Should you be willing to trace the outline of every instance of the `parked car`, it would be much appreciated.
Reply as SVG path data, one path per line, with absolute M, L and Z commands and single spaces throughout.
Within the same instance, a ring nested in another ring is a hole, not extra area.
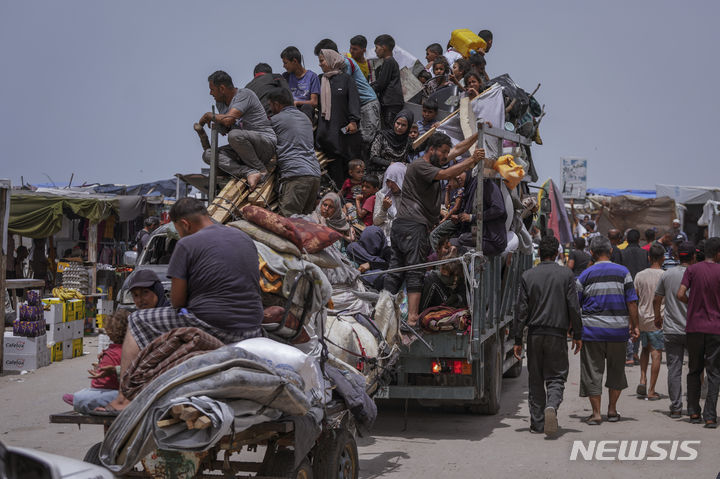
M 110 479 L 114 477 L 111 472 L 97 465 L 53 454 L 17 447 L 7 447 L 0 441 L 0 479 L 62 479 L 66 478 L 79 479 Z

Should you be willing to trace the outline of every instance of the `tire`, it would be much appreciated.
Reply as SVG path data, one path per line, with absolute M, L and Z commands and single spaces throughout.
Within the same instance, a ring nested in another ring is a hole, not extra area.
M 292 479 L 313 479 L 313 471 L 308 459 L 305 457 L 298 467 L 294 469 L 294 451 L 287 449 L 282 449 L 277 451 L 262 472 L 262 475 L 269 476 L 284 477 Z
M 484 348 L 485 364 L 483 388 L 485 392 L 485 399 L 481 402 L 469 405 L 470 411 L 474 414 L 492 415 L 497 414 L 500 408 L 500 401 L 502 382 L 502 367 L 503 363 L 502 348 L 499 347 L 495 338 L 487 341 Z
M 315 446 L 313 456 L 313 470 L 315 479 L 357 479 L 359 474 L 359 461 L 357 447 L 355 440 L 352 434 L 347 429 L 334 429 L 322 434 Z
M 83 461 L 91 464 L 98 465 L 104 467 L 99 458 L 99 453 L 103 442 L 98 442 L 91 447 L 87 452 L 84 457 Z
M 503 377 L 506 378 L 516 378 L 520 376 L 522 372 L 522 361 L 516 361 L 516 363 L 504 373 Z

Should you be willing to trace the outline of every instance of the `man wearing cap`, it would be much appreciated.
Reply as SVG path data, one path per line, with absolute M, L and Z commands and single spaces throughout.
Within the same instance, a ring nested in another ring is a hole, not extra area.
M 226 344 L 260 336 L 263 311 L 259 282 L 259 270 L 257 250 L 249 236 L 237 229 L 212 222 L 203 203 L 195 198 L 182 198 L 175 203 L 170 211 L 170 217 L 181 239 L 177 242 L 168 267 L 167 276 L 172 279 L 171 292 L 171 306 L 136 311 L 129 317 L 127 334 L 123 343 L 121 369 L 124 373 L 143 348 L 158 337 L 174 329 L 185 327 L 198 328 L 214 336 Z M 130 402 L 120 393 L 104 410 L 98 410 L 98 414 L 112 414 L 125 408 Z
M 683 242 L 678 247 L 678 254 L 680 261 L 680 265 L 663 272 L 656 289 L 653 305 L 655 320 L 655 326 L 663 331 L 668 373 L 668 392 L 670 399 L 670 418 L 682 418 L 682 371 L 683 361 L 686 350 L 686 331 L 687 305 L 677 298 L 683 276 L 688 266 L 693 263 L 695 256 L 695 247 L 693 243 Z M 664 301 L 664 311 L 660 310 Z
M 683 237 L 683 241 L 688 241 L 688 238 L 686 233 L 682 230 L 681 223 L 679 219 L 675 218 L 672 222 L 672 227 L 673 237 L 681 236 Z

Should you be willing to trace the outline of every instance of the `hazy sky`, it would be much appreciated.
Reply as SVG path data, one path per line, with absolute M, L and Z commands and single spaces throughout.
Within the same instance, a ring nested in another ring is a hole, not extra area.
M 541 181 L 550 176 L 558 180 L 561 156 L 587 157 L 589 187 L 653 188 L 656 183 L 711 186 L 720 185 L 720 168 L 712 141 L 719 136 L 718 63 L 720 3 L 708 1 L 505 2 L 449 1 L 202 1 L 0 0 L 0 102 L 2 114 L 0 129 L 0 177 L 8 177 L 17 185 L 22 174 L 26 182 L 67 184 L 72 172 L 77 182 L 139 183 L 197 171 L 203 166 L 200 146 L 191 126 L 211 106 L 206 77 L 216 69 L 225 69 L 241 87 L 252 78 L 252 67 L 262 60 L 281 72 L 280 50 L 295 44 L 305 56 L 307 68 L 320 71 L 311 49 L 320 38 L 331 37 L 346 52 L 350 36 L 361 33 L 371 41 L 380 33 L 390 33 L 402 47 L 421 57 L 430 42 L 446 43 L 453 28 L 491 29 L 496 39 L 487 58 L 490 77 L 507 73 L 529 92 L 541 81 L 542 87 L 537 96 L 549 111 L 540 128 L 544 144 L 533 149 Z

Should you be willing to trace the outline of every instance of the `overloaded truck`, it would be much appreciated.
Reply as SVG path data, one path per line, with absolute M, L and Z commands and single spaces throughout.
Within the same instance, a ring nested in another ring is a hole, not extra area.
M 463 406 L 472 413 L 495 414 L 499 410 L 503 377 L 515 378 L 521 374 L 522 363 L 514 357 L 512 349 L 514 337 L 510 332 L 521 274 L 533 265 L 533 255 L 516 252 L 507 255 L 487 256 L 483 255 L 482 240 L 483 223 L 482 214 L 477 214 L 475 250 L 465 254 L 462 259 L 469 295 L 470 323 L 468 329 L 424 334 L 421 339 L 402 347 L 392 383 L 381 388 L 375 397 L 379 399 L 415 399 L 425 406 Z M 483 136 L 489 136 L 500 142 L 507 140 L 529 148 L 530 140 L 513 132 L 479 124 L 479 146 L 483 146 Z M 483 182 L 479 180 L 475 200 L 475 211 L 483 212 Z M 523 181 L 517 186 L 520 196 L 530 198 L 529 181 Z M 499 178 L 492 181 L 503 181 Z

